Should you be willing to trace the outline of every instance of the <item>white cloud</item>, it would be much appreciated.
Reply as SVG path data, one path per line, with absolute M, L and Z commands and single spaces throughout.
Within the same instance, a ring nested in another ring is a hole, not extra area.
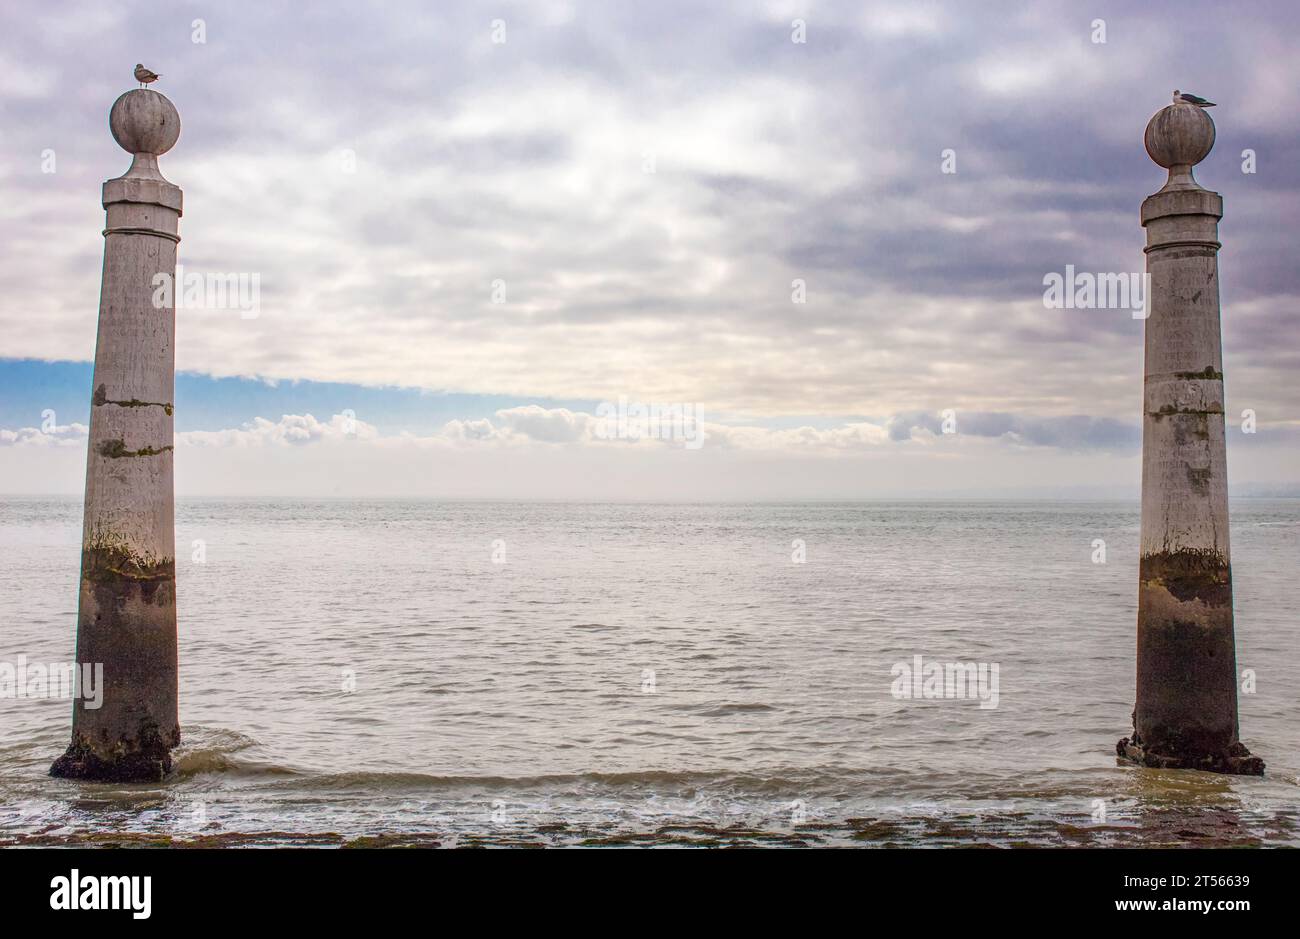
M 441 435 L 451 440 L 462 441 L 481 441 L 493 439 L 496 435 L 496 431 L 490 420 L 484 419 L 477 420 L 454 420 L 447 423 Z
M 298 446 L 317 443 L 336 443 L 351 440 L 375 440 L 380 436 L 374 426 L 349 416 L 336 414 L 327 422 L 318 421 L 312 414 L 300 415 L 283 415 L 277 422 L 258 417 L 240 427 L 215 431 L 190 431 L 177 434 L 177 444 L 194 447 L 231 447 Z
M 789 453 L 827 453 L 877 450 L 883 446 L 932 441 L 939 432 L 941 416 L 925 411 L 906 412 L 877 422 L 853 421 L 834 426 L 775 427 L 700 420 L 688 409 L 684 417 L 663 418 L 660 435 L 651 436 L 644 423 L 636 434 L 618 435 L 615 420 L 580 411 L 532 404 L 497 410 L 491 419 L 450 420 L 436 435 L 381 434 L 376 426 L 346 414 L 333 414 L 327 422 L 308 414 L 286 414 L 273 421 L 259 416 L 238 427 L 212 431 L 184 431 L 175 436 L 179 447 L 229 449 L 324 446 L 355 442 L 386 448 L 444 446 L 564 446 L 596 448 L 633 444 L 645 447 L 683 448 L 685 439 L 704 433 L 704 446 L 719 449 Z M 1084 449 L 1128 449 L 1133 429 L 1120 423 L 1077 416 L 1051 419 L 982 412 L 961 412 L 958 439 L 1002 439 L 1016 445 Z M 83 424 L 57 426 L 50 434 L 33 428 L 0 429 L 0 446 L 84 446 L 89 429 Z
M 27 446 L 50 447 L 79 447 L 84 445 L 88 435 L 88 426 L 78 423 L 73 423 L 66 425 L 58 425 L 47 431 L 36 428 L 28 427 L 11 430 L 0 428 L 0 447 L 23 447 Z
M 508 432 L 524 436 L 536 441 L 554 443 L 568 443 L 583 440 L 589 437 L 595 419 L 590 414 L 576 413 L 564 408 L 546 409 L 536 405 L 527 406 L 498 410 L 495 414 Z

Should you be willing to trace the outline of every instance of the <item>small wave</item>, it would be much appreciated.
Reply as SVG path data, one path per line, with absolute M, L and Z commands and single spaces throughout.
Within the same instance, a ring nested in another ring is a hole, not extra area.
M 759 703 L 737 703 L 733 704 L 718 704 L 697 712 L 704 717 L 719 717 L 737 714 L 769 712 L 779 710 L 773 706 Z
M 183 731 L 182 744 L 173 755 L 173 778 L 184 780 L 203 775 L 216 774 L 235 776 L 296 775 L 297 771 L 263 759 L 259 759 L 247 753 L 259 747 L 257 740 L 229 729 L 194 727 L 185 727 Z
M 620 790 L 659 789 L 712 789 L 751 792 L 808 792 L 836 785 L 863 786 L 868 776 L 882 779 L 905 773 L 888 768 L 837 774 L 831 779 L 823 769 L 782 768 L 766 772 L 644 770 L 607 773 L 544 774 L 531 776 L 468 775 L 443 775 L 408 772 L 361 771 L 305 776 L 272 784 L 277 787 L 317 790 L 456 790 L 473 789 L 524 792 L 541 789 L 574 791 L 599 789 Z

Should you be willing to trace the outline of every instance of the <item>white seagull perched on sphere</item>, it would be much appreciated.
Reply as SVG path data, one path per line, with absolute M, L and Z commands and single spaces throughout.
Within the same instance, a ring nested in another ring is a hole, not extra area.
M 141 87 L 155 81 L 161 76 L 146 68 L 141 64 L 137 63 L 134 70 L 134 76 L 137 81 L 141 83 Z
M 1173 94 L 1173 104 L 1188 104 L 1203 108 L 1214 107 L 1214 103 L 1207 100 L 1196 95 L 1188 93 L 1182 93 L 1176 89 Z

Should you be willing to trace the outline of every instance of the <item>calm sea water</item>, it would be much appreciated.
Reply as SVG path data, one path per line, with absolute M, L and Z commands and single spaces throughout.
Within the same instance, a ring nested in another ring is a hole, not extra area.
M 1270 767 L 1263 780 L 1116 766 L 1113 743 L 1128 732 L 1133 699 L 1138 515 L 1136 503 L 1005 503 L 669 505 L 183 501 L 178 507 L 182 746 L 173 778 L 161 785 L 104 785 L 55 780 L 44 774 L 69 739 L 69 701 L 0 699 L 0 844 L 105 842 L 551 844 L 1300 844 L 1300 646 L 1294 604 L 1300 502 L 1236 500 L 1232 512 L 1239 668 L 1255 670 L 1256 693 L 1241 695 L 1242 738 Z M 0 502 L 0 661 L 68 661 L 73 657 L 81 511 L 79 500 Z M 917 657 L 998 665 L 998 702 L 894 698 L 891 667 Z M 1106 564 L 1092 563 L 1096 538 L 1106 541 Z

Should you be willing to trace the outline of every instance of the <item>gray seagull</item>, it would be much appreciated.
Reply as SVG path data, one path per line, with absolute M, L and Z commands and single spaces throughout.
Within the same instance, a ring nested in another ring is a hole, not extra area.
M 157 80 L 161 76 L 146 68 L 141 64 L 137 63 L 134 70 L 134 77 L 140 83 L 142 87 Z
M 1183 93 L 1175 89 L 1173 96 L 1173 104 L 1188 104 L 1203 108 L 1214 107 L 1214 103 L 1207 100 L 1196 95 L 1188 93 Z

